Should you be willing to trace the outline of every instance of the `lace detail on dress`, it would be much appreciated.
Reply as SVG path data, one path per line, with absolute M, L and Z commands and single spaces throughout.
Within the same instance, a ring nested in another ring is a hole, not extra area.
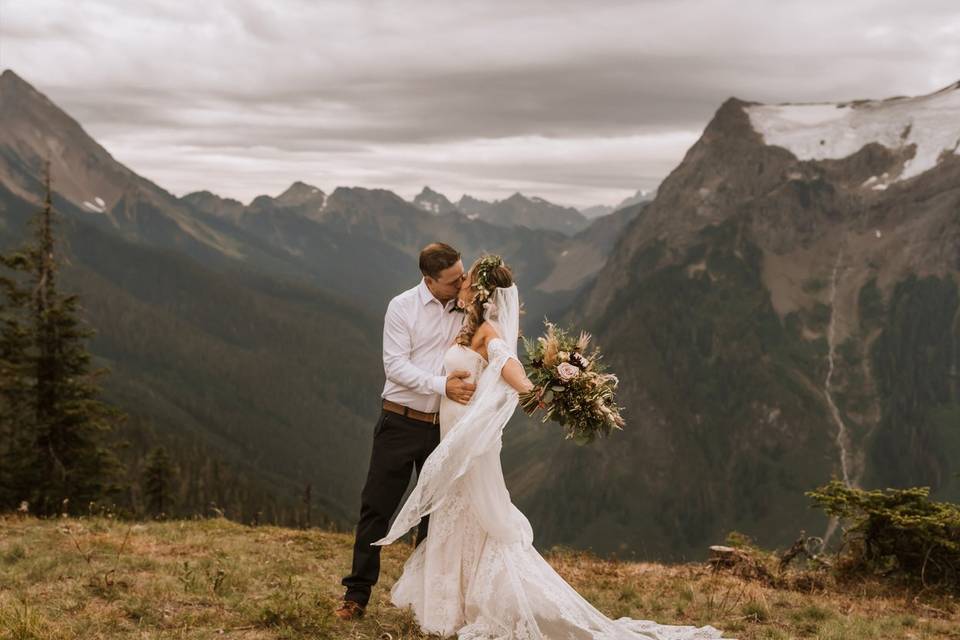
M 456 531 L 457 521 L 466 505 L 465 501 L 461 493 L 457 493 L 448 498 L 443 508 L 436 510 L 430 520 L 429 536 L 435 536 L 441 544 Z
M 487 345 L 488 358 L 490 362 L 498 361 L 502 359 L 504 363 L 508 357 L 519 361 L 515 349 L 511 349 L 503 339 L 499 338 L 492 338 Z

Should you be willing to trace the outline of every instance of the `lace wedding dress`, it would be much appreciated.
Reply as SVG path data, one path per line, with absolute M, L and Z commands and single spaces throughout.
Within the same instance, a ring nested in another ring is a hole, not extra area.
M 501 379 L 500 371 L 509 358 L 516 358 L 519 312 L 516 287 L 496 290 L 486 316 L 505 339 L 493 339 L 488 345 L 489 363 L 471 349 L 455 344 L 445 355 L 446 370 L 468 370 L 478 386 L 470 405 L 461 405 L 443 398 L 440 410 L 441 441 L 422 469 L 417 485 L 399 513 L 386 537 L 373 544 L 390 544 L 430 513 L 429 536 L 412 552 L 391 592 L 392 602 L 399 607 L 411 607 L 423 631 L 445 637 L 456 635 L 461 640 L 639 640 L 643 639 L 686 640 L 721 638 L 720 632 L 711 627 L 671 626 L 627 618 L 612 620 L 603 615 L 567 584 L 532 546 L 533 534 L 528 519 L 511 503 L 500 464 L 501 432 L 517 406 L 517 393 Z

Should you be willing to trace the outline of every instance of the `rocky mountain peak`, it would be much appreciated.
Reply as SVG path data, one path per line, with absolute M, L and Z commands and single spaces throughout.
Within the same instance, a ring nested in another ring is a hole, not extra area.
M 157 233 L 159 243 L 168 241 L 179 247 L 189 245 L 198 252 L 211 251 L 233 255 L 236 248 L 199 220 L 185 203 L 157 185 L 135 173 L 119 162 L 84 130 L 79 123 L 13 71 L 7 70 L 0 77 L 0 183 L 18 197 L 34 202 L 39 199 L 44 161 L 49 160 L 54 191 L 90 217 L 91 221 L 118 229 L 130 237 L 137 237 L 145 233 Z
M 350 219 L 355 222 L 361 219 L 368 219 L 380 217 L 408 217 L 412 215 L 422 215 L 418 209 L 392 191 L 385 189 L 372 189 L 360 187 L 337 187 L 327 200 L 326 209 L 328 213 L 335 212 Z
M 79 124 L 29 83 L 11 70 L 7 69 L 0 76 L 0 149 L 8 150 L 0 164 L 0 180 L 20 196 L 32 200 L 37 199 L 40 188 L 35 176 L 40 175 L 44 161 L 50 159 L 55 191 L 82 207 L 84 202 L 96 203 L 98 198 L 106 204 L 95 208 L 99 212 L 111 208 L 121 196 L 132 175 L 114 160 L 107 151 L 90 137 Z M 91 169 L 98 166 L 106 168 L 110 176 Z
M 273 197 L 264 194 L 255 197 L 249 204 L 249 208 L 253 210 L 261 210 L 273 207 L 275 200 Z
M 308 204 L 316 204 L 322 206 L 326 196 L 323 191 L 316 187 L 301 181 L 296 181 L 286 190 L 278 196 L 274 200 L 277 205 L 286 207 L 301 206 Z
M 796 265 L 822 253 L 821 260 L 832 264 L 841 243 L 850 236 L 857 249 L 845 248 L 845 259 L 877 265 L 883 283 L 894 282 L 910 271 L 942 273 L 952 265 L 960 266 L 960 255 L 950 239 L 960 233 L 944 216 L 950 216 L 950 191 L 960 175 L 960 91 L 954 85 L 921 97 L 819 104 L 764 105 L 731 98 L 721 105 L 701 136 L 662 184 L 646 212 L 626 229 L 590 296 L 590 308 L 603 310 L 625 285 L 632 263 L 658 246 L 666 249 L 653 269 L 675 260 L 710 229 L 736 219 L 747 225 L 753 242 L 766 254 L 793 271 L 804 270 Z M 764 278 L 773 281 L 774 305 L 782 315 L 813 299 L 792 276 L 788 282 L 774 271 L 764 272 Z M 883 251 L 896 251 L 897 261 L 884 258 Z
M 239 217 L 243 212 L 245 208 L 243 204 L 239 201 L 231 198 L 224 198 L 213 193 L 207 190 L 203 190 L 184 195 L 180 200 L 193 208 L 216 216 L 234 218 Z
M 424 186 L 421 191 L 419 195 L 425 197 L 434 197 L 441 196 L 443 195 L 428 186 Z
M 426 185 L 414 199 L 413 202 L 417 207 L 436 215 L 443 215 L 457 211 L 457 207 L 444 195 L 435 191 Z
M 5 90 L 23 90 L 35 92 L 34 88 L 11 69 L 5 69 L 0 76 L 0 86 Z
M 34 110 L 30 115 L 35 117 L 46 118 L 53 117 L 59 120 L 66 120 L 76 125 L 76 123 L 43 94 L 20 76 L 8 68 L 0 76 L 0 110 L 7 111 L 14 109 L 23 109 L 28 108 Z M 20 114 L 26 116 L 26 112 Z

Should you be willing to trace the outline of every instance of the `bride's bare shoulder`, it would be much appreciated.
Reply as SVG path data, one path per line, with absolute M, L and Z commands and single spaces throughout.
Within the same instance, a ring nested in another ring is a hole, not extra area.
M 477 330 L 478 335 L 486 342 L 493 339 L 501 337 L 495 324 L 488 321 L 484 321 Z

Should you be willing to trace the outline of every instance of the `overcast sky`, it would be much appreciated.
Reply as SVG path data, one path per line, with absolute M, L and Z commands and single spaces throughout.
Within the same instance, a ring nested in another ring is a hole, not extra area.
M 463 193 L 501 199 L 517 190 L 571 205 L 612 204 L 640 188 L 653 188 L 681 159 L 722 101 L 730 96 L 765 102 L 831 101 L 928 93 L 960 79 L 960 3 L 955 0 L 781 0 L 505 1 L 219 0 L 0 0 L 0 66 L 14 70 L 70 113 L 119 160 L 178 195 L 203 188 L 247 202 L 259 193 L 277 194 L 298 178 L 328 191 L 340 185 L 390 188 L 410 199 L 426 184 L 456 199 Z

